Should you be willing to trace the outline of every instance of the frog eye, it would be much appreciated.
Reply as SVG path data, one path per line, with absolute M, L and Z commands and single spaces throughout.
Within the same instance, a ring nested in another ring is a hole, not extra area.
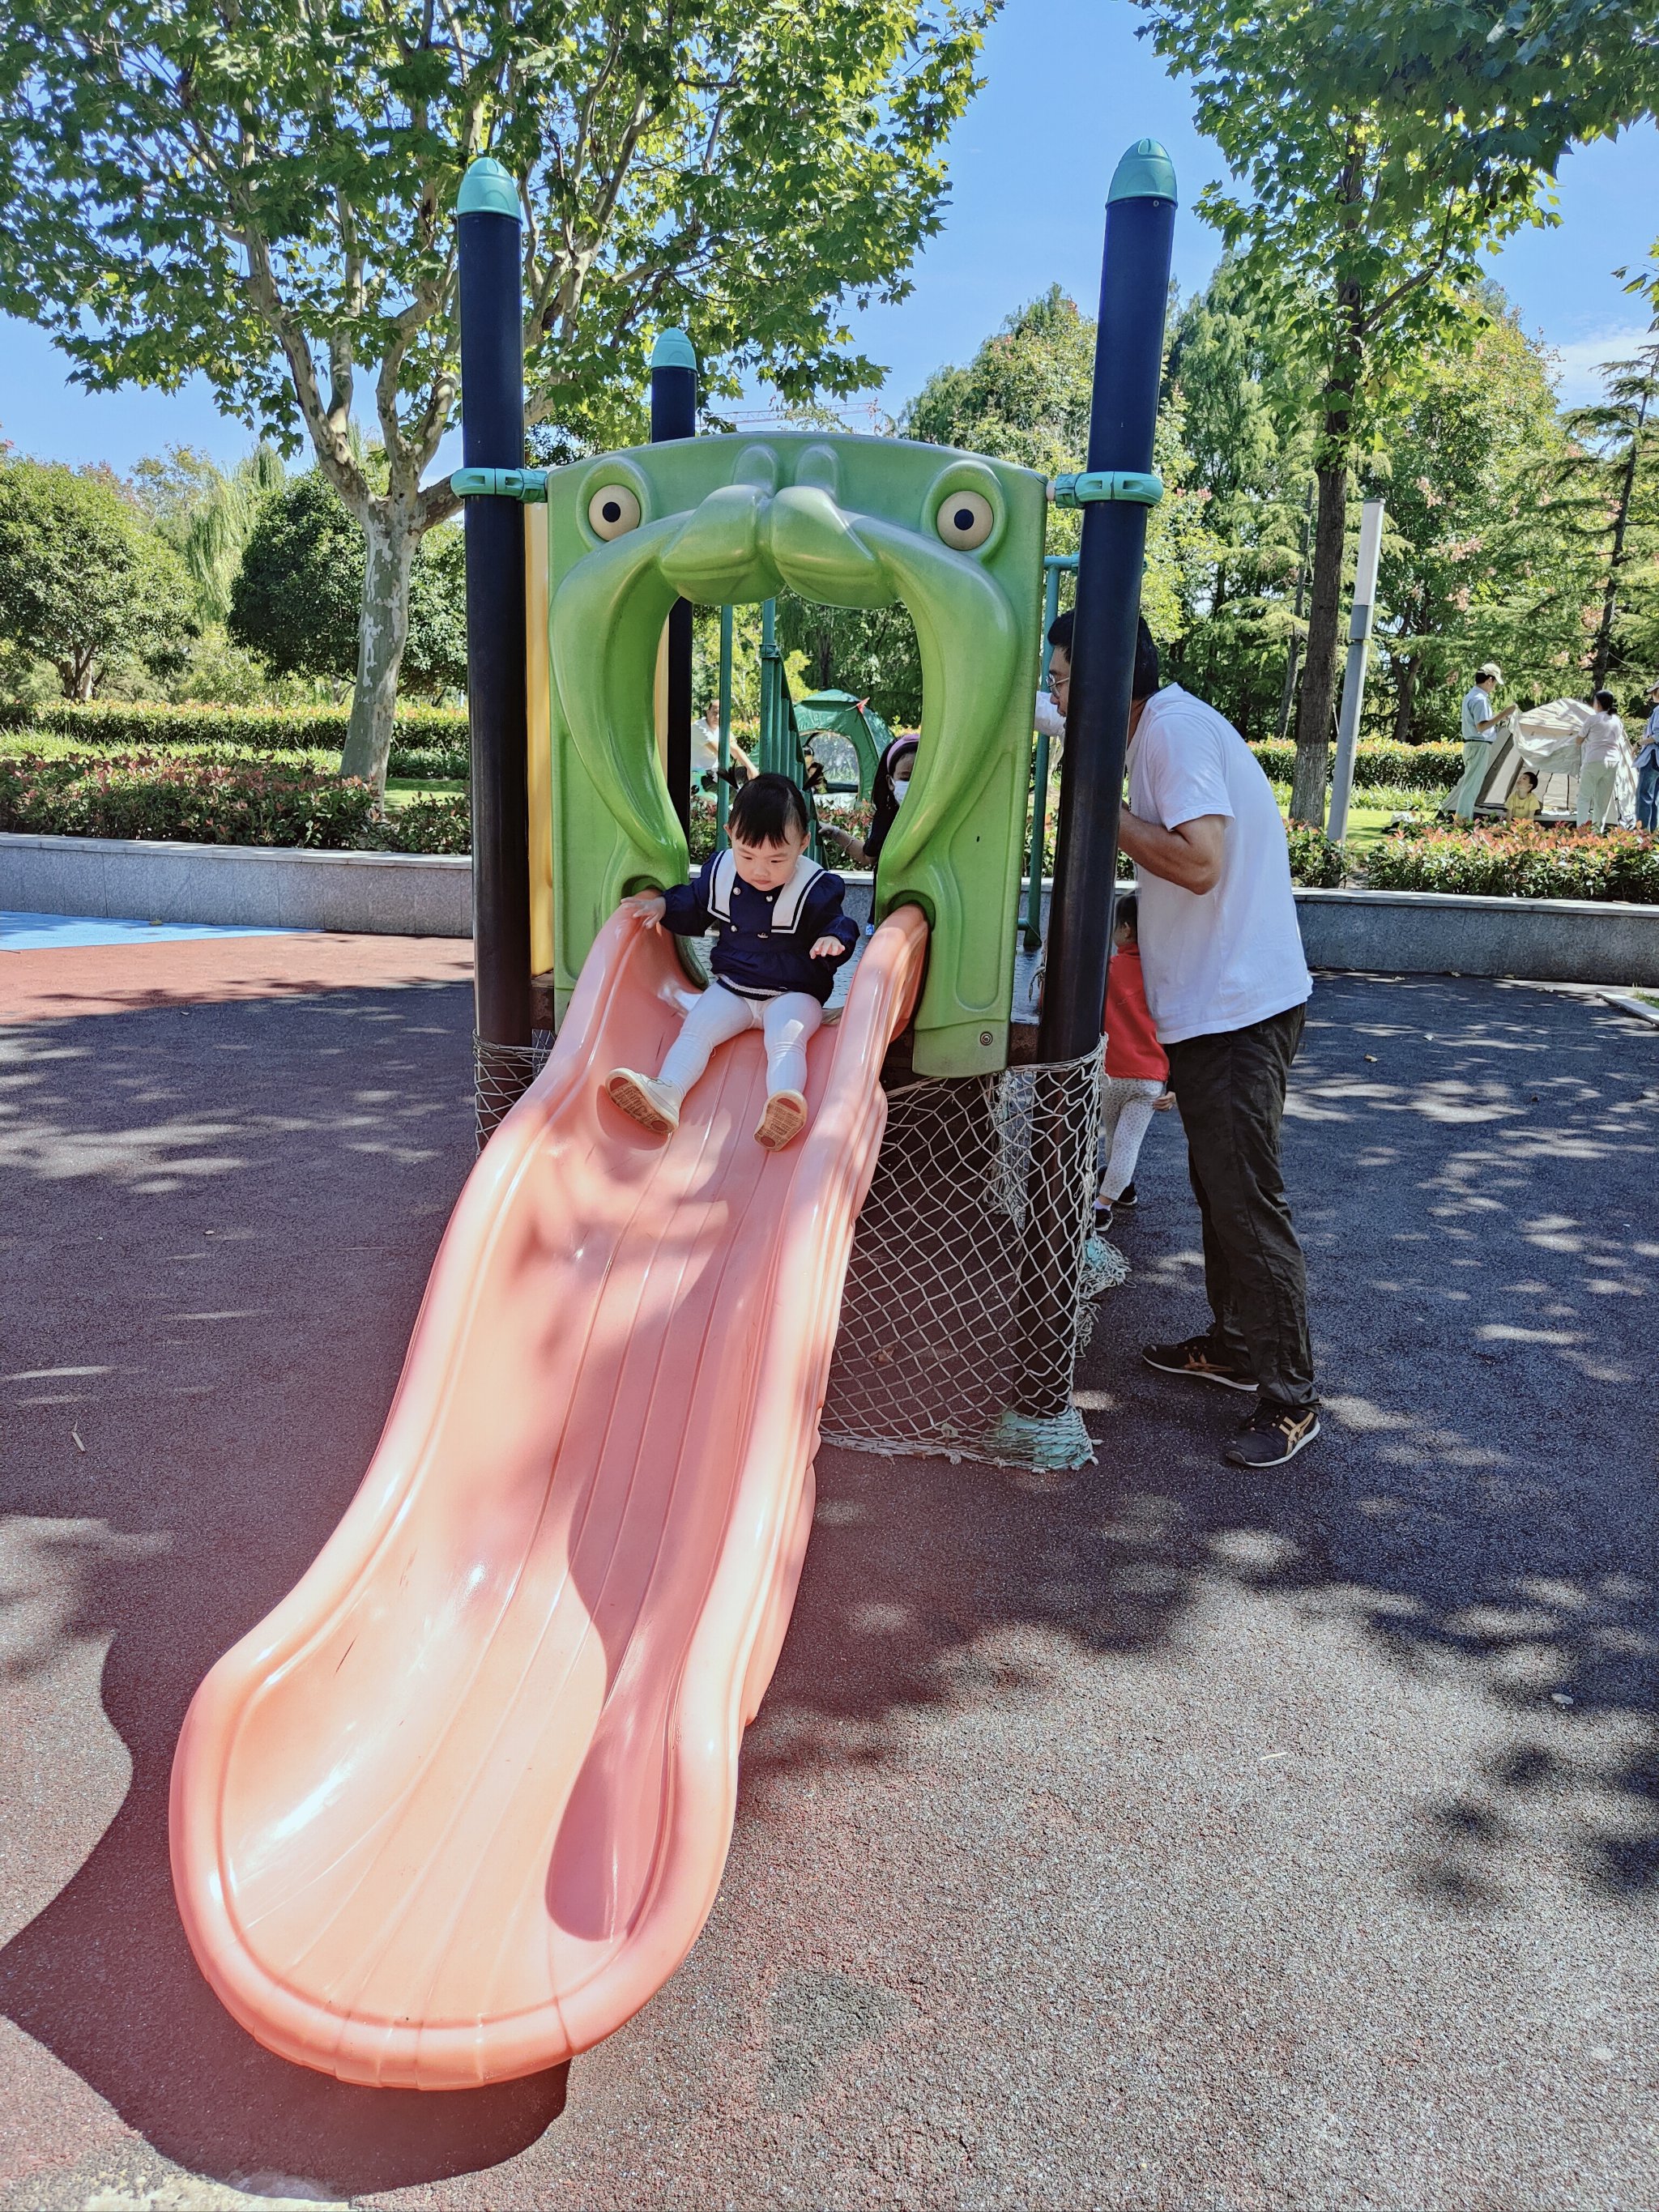
M 589 525 L 599 538 L 611 541 L 639 527 L 642 519 L 641 502 L 635 491 L 624 484 L 609 484 L 598 489 L 590 500 L 587 511 Z
M 994 532 L 996 518 L 991 501 L 981 493 L 967 490 L 948 491 L 936 513 L 935 526 L 938 535 L 946 544 L 961 550 L 973 550 L 985 544 Z

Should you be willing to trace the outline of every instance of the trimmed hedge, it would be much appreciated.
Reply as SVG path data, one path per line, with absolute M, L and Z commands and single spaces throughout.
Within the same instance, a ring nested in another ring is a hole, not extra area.
M 1500 896 L 1604 900 L 1659 905 L 1659 839 L 1647 832 L 1562 829 L 1540 825 L 1454 828 L 1429 823 L 1399 824 L 1371 847 L 1364 865 L 1369 888 Z
M 1304 824 L 1289 823 L 1286 827 L 1292 883 L 1306 887 L 1335 888 L 1344 882 L 1345 865 L 1342 848 L 1328 839 L 1322 831 Z
M 34 834 L 335 850 L 370 849 L 448 853 L 470 851 L 470 818 L 465 798 L 417 799 L 398 815 L 380 816 L 371 785 L 289 762 L 212 755 L 134 751 L 46 757 L 24 753 L 0 754 L 0 830 Z
M 1438 792 L 1455 785 L 1464 773 L 1462 744 L 1429 744 L 1413 745 L 1384 739 L 1362 739 L 1356 747 L 1354 784 L 1393 788 L 1431 787 Z M 1258 741 L 1249 747 L 1271 781 L 1290 783 L 1294 776 L 1296 746 L 1289 742 Z
M 339 754 L 349 718 L 348 708 L 271 708 L 117 702 L 55 702 L 47 706 L 0 709 L 0 728 L 37 732 L 90 745 L 151 750 L 178 744 L 233 744 L 261 752 L 319 749 Z M 466 752 L 468 724 L 465 710 L 410 707 L 398 710 L 394 744 Z

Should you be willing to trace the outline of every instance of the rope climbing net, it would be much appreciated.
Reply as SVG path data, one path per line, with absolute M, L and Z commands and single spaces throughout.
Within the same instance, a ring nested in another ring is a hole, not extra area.
M 915 1083 L 892 1093 L 883 1147 L 855 1237 L 821 1428 L 824 1442 L 881 1454 L 936 1454 L 1042 1470 L 1086 1465 L 1094 1451 L 1072 1394 L 1076 1360 L 1093 1316 L 1088 1301 L 1127 1273 L 1120 1255 L 1091 1235 L 1102 1057 L 1100 1048 L 1072 1063 L 1020 1066 L 986 1077 Z
M 507 1112 L 530 1086 L 546 1064 L 554 1041 L 550 1030 L 535 1030 L 529 1046 L 506 1045 L 473 1035 L 476 1144 L 480 1152 Z

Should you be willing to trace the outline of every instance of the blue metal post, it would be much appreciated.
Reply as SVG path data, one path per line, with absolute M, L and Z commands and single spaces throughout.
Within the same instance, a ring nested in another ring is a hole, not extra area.
M 1038 1057 L 1046 1061 L 1071 1060 L 1088 1052 L 1100 1039 L 1116 872 L 1116 829 L 1126 755 L 1147 513 L 1139 497 L 1090 497 L 1084 506 L 1066 731 Z M 1150 475 L 1162 369 L 1164 327 L 1176 201 L 1173 167 L 1161 146 L 1145 139 L 1122 157 L 1109 193 L 1087 468 L 1097 483 Z
M 731 735 L 734 610 L 729 604 L 720 609 L 720 642 L 718 773 L 716 782 L 716 846 L 725 839 L 730 807 L 731 787 L 726 776 L 731 765 Z
M 680 599 L 671 611 L 667 629 L 667 721 L 665 771 L 670 798 L 684 830 L 689 834 L 690 823 L 693 619 L 691 603 Z M 650 367 L 652 443 L 690 437 L 696 434 L 697 379 L 696 353 L 687 335 L 678 330 L 666 330 L 655 340 Z
M 466 501 L 465 533 L 476 1032 L 481 1139 L 494 1128 L 520 1071 L 527 1082 L 532 1030 L 527 774 L 526 630 L 523 511 L 515 499 L 483 497 Z M 483 156 L 468 166 L 457 202 L 463 465 L 521 469 L 524 462 L 520 215 L 517 186 L 501 162 Z M 492 1060 L 492 1047 L 509 1049 Z

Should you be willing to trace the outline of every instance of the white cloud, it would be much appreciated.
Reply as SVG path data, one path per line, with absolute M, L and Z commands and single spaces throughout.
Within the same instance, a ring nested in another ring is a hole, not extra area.
M 1548 346 L 1558 385 L 1559 398 L 1564 407 L 1591 404 L 1601 398 L 1602 386 L 1597 369 L 1605 362 L 1631 359 L 1642 343 L 1651 342 L 1652 332 L 1645 324 L 1632 324 L 1627 326 L 1609 328 L 1590 335 Z

